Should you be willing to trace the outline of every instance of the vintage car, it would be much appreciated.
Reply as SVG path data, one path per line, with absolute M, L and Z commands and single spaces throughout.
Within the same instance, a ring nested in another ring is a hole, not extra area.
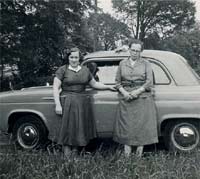
M 160 139 L 164 139 L 167 149 L 174 151 L 191 151 L 196 149 L 200 143 L 200 81 L 198 76 L 183 57 L 178 54 L 166 51 L 144 50 L 141 56 L 150 61 L 153 69 L 154 79 L 154 98 L 157 109 L 158 131 Z M 29 149 L 35 148 L 48 139 L 52 139 L 59 127 L 61 120 L 61 116 L 55 114 L 54 105 L 54 100 L 52 92 L 52 86 L 47 87 L 36 87 L 28 88 L 16 91 L 5 92 L 0 94 L 0 129 L 2 133 L 12 134 L 16 141 L 22 148 Z M 88 86 L 86 90 L 87 94 L 93 97 L 92 103 L 98 135 L 100 138 L 112 137 L 113 126 L 115 119 L 115 115 L 118 102 L 118 91 L 98 90 L 93 89 Z M 119 61 L 128 58 L 128 52 L 123 52 L 117 53 L 114 51 L 100 51 L 86 55 L 81 65 L 87 65 L 95 74 L 93 75 L 100 81 L 106 84 L 115 85 L 115 76 Z M 97 65 L 98 70 L 91 69 L 91 64 Z

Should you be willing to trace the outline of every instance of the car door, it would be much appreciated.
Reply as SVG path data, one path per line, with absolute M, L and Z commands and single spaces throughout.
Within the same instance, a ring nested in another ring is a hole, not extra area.
M 97 128 L 97 131 L 100 137 L 108 137 L 112 135 L 113 128 L 115 119 L 118 102 L 118 92 L 116 91 L 104 90 L 100 90 L 92 89 L 88 86 L 87 90 L 88 94 L 90 94 L 92 98 L 92 103 L 94 115 L 95 120 Z M 111 58 L 107 59 L 103 58 L 105 59 L 94 59 L 86 62 L 84 65 L 87 65 L 91 72 L 93 73 L 97 73 L 92 75 L 96 78 L 96 80 L 108 85 L 115 85 L 115 77 L 118 66 L 120 60 L 114 60 Z M 94 63 L 97 68 L 97 70 L 91 69 L 91 66 L 94 66 Z

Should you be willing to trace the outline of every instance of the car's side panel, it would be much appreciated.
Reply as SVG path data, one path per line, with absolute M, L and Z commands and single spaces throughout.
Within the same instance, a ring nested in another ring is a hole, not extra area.
M 55 134 L 55 128 L 57 128 L 61 122 L 61 116 L 56 115 L 54 108 L 55 107 L 53 99 L 53 96 L 52 99 L 53 100 L 36 103 L 30 103 L 32 102 L 26 103 L 7 103 L 1 104 L 1 109 L 2 113 L 1 118 L 1 130 L 5 131 L 3 132 L 8 132 L 4 129 L 8 130 L 9 126 L 8 127 L 9 122 L 9 118 L 10 120 L 12 117 L 13 122 L 15 123 L 18 118 L 14 118 L 13 120 L 12 116 L 13 115 L 17 116 L 17 114 L 20 114 L 20 116 L 27 115 L 35 115 L 39 117 L 43 122 L 47 128 L 47 129 L 50 133 L 48 134 L 53 135 Z M 7 119 L 8 120 L 3 120 L 3 119 Z
M 111 91 L 107 90 L 94 90 L 94 89 L 89 92 L 92 97 L 92 102 L 94 118 L 95 119 L 98 135 L 100 137 L 110 137 L 112 134 L 114 124 L 118 101 L 118 93 L 116 92 Z
M 159 134 L 161 134 L 161 127 L 162 123 L 166 120 L 187 119 L 195 119 L 200 121 L 200 92 L 199 94 L 200 87 L 188 87 L 166 86 L 168 87 L 162 86 L 156 86 L 155 89 L 155 100 L 157 109 L 157 113 L 158 123 Z

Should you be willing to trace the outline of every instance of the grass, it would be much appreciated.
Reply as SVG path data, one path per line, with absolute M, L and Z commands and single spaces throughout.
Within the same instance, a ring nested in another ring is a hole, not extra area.
M 200 154 L 198 151 L 187 154 L 173 154 L 166 151 L 151 151 L 145 152 L 143 158 L 137 158 L 134 154 L 127 158 L 122 155 L 120 148 L 104 150 L 100 147 L 95 152 L 89 153 L 82 152 L 78 155 L 73 154 L 68 158 L 64 158 L 60 152 L 56 154 L 49 153 L 48 151 L 23 151 L 14 149 L 0 149 L 0 179 L 94 179 L 92 178 L 99 179 L 200 179 Z

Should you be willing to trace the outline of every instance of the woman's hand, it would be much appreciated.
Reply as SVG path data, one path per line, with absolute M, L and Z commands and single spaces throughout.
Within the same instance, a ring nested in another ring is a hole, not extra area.
M 128 51 L 129 47 L 126 45 L 122 45 L 124 46 L 121 46 L 116 49 L 115 48 L 115 53 L 125 52 Z
M 131 94 L 129 92 L 125 91 L 121 94 L 124 96 L 125 101 L 130 101 L 132 98 Z
M 108 89 L 112 91 L 117 91 L 117 90 L 115 86 L 108 86 Z
M 62 109 L 61 105 L 56 105 L 55 110 L 56 114 L 61 115 L 62 115 Z
M 139 95 L 138 91 L 137 90 L 133 90 L 130 94 L 132 98 L 133 99 L 137 99 Z
M 145 91 L 144 87 L 141 87 L 137 89 L 132 91 L 131 92 L 132 99 L 135 99 L 139 97 L 139 95 Z
M 103 83 L 99 82 L 98 82 L 93 78 L 94 79 L 90 80 L 89 85 L 94 88 L 97 89 L 103 90 L 107 90 L 116 91 L 116 90 L 115 86 L 107 85 Z

